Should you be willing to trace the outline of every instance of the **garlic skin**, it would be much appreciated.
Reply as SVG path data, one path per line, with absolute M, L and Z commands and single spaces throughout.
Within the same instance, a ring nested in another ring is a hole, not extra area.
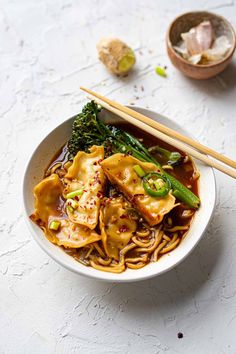
M 197 26 L 193 28 L 191 28 L 189 32 L 183 33 L 182 32 L 181 36 L 183 40 L 176 46 L 174 46 L 175 51 L 180 54 L 183 58 L 187 60 L 193 64 L 199 64 L 203 65 L 210 64 L 214 62 L 218 61 L 224 58 L 231 46 L 228 38 L 224 35 L 215 38 L 214 31 L 210 21 L 204 21 Z
M 185 43 L 187 50 L 190 55 L 193 55 L 201 53 L 206 50 L 207 50 L 211 47 L 214 37 L 214 33 L 213 28 L 210 22 L 211 21 L 203 21 L 203 22 L 198 25 L 198 26 L 191 29 L 190 30 L 190 31 L 186 33 L 182 33 L 181 36 Z
M 120 40 L 116 38 L 105 38 L 101 39 L 97 45 L 97 47 L 99 58 L 111 73 L 119 75 L 124 75 L 128 73 L 132 69 L 134 65 L 136 60 L 135 55 L 133 51 L 127 44 Z
M 231 47 L 231 45 L 228 39 L 225 35 L 223 35 L 215 39 L 212 47 L 203 53 L 203 56 L 209 61 L 216 61 L 220 60 L 226 55 L 228 51 Z
M 199 44 L 200 48 L 200 52 L 208 50 L 211 47 L 215 37 L 214 31 L 210 21 L 203 21 L 203 22 L 199 24 L 196 28 L 196 37 L 197 41 Z

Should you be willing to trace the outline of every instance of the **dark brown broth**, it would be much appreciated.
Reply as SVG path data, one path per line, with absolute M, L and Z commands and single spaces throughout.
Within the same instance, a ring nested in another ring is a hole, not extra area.
M 63 166 L 69 159 L 69 154 L 68 147 L 67 143 L 61 147 L 53 157 L 45 171 L 44 176 L 45 178 L 48 174 L 48 170 L 49 171 L 58 163 L 62 163 Z

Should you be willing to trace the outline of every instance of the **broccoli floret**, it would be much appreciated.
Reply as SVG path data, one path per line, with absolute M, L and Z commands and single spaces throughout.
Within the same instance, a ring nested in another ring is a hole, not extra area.
M 68 143 L 68 149 L 70 154 L 70 158 L 73 158 L 77 153 L 77 152 L 81 150 L 86 151 L 93 145 L 102 145 L 104 140 L 104 133 L 103 128 L 100 123 L 102 123 L 98 119 L 98 114 L 101 110 L 101 106 L 97 105 L 93 100 L 84 106 L 81 113 L 76 117 L 73 123 L 72 128 L 72 133 Z

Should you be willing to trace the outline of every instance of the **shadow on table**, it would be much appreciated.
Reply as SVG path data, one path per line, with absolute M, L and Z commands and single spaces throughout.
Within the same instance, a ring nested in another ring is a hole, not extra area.
M 196 80 L 186 77 L 183 78 L 201 91 L 210 96 L 223 96 L 227 94 L 231 91 L 236 87 L 236 62 L 231 62 L 224 72 L 215 77 L 211 79 L 205 80 Z

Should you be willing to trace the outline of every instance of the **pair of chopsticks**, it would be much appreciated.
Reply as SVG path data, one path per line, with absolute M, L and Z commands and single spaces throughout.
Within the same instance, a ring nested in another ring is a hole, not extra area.
M 193 157 L 218 170 L 236 179 L 236 162 L 225 156 L 220 154 L 196 141 L 160 123 L 151 119 L 140 113 L 122 105 L 84 87 L 80 87 L 80 89 L 88 93 L 93 100 L 109 111 L 119 116 L 127 121 L 169 144 L 185 152 Z M 211 156 L 212 158 L 208 157 L 207 155 Z

